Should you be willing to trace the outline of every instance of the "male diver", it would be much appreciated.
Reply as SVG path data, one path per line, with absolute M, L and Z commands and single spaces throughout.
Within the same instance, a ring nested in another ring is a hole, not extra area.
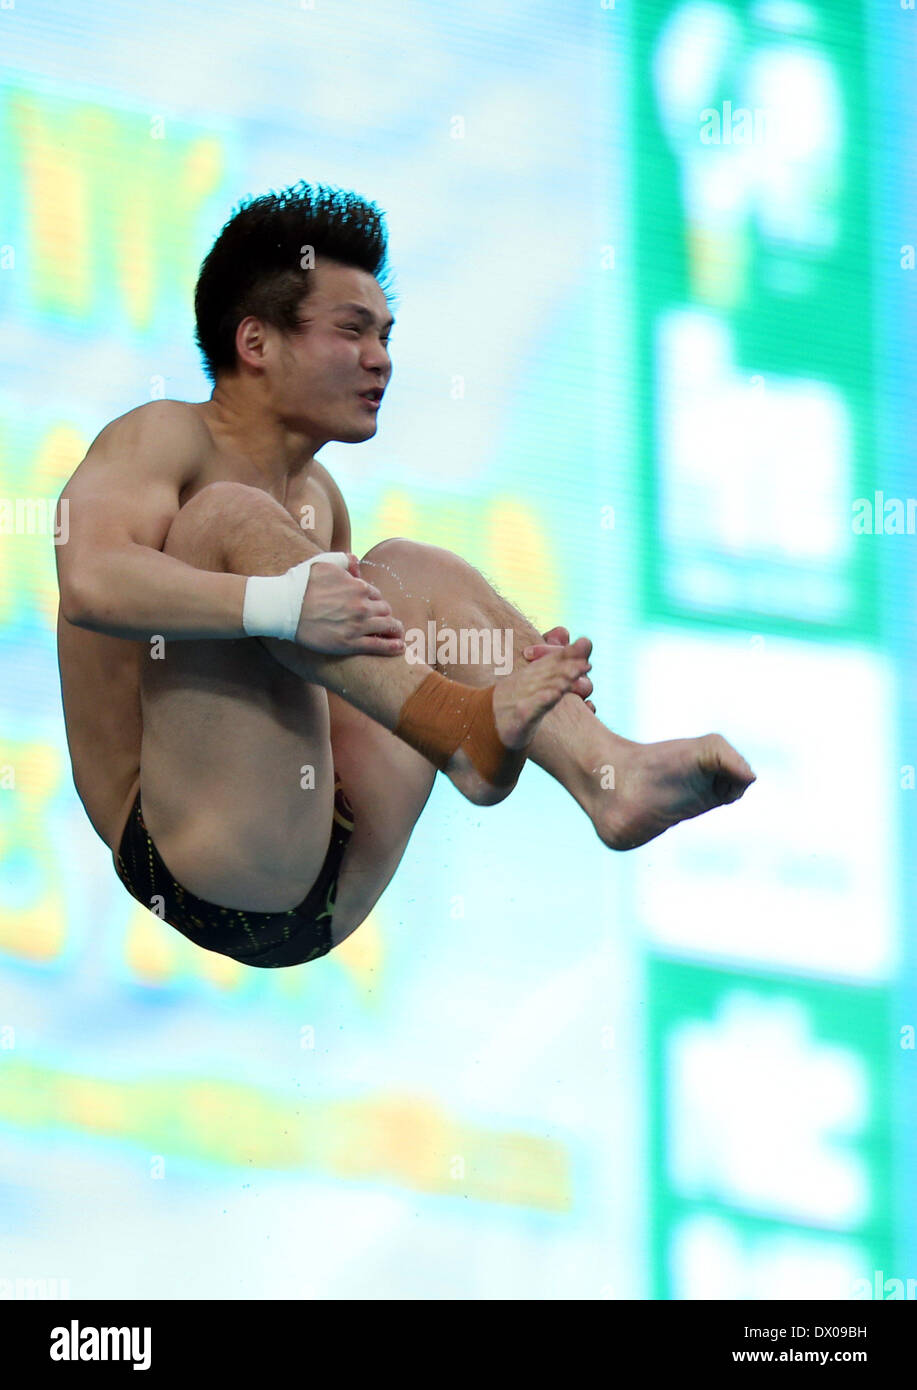
M 150 401 L 103 428 L 60 496 L 68 501 L 69 543 L 55 548 L 60 590 L 58 641 L 63 703 L 75 784 L 93 827 L 111 849 L 116 871 L 131 895 L 199 945 L 259 968 L 295 965 L 323 956 L 364 922 L 397 868 L 439 769 L 476 805 L 492 805 L 509 795 L 528 757 L 555 777 L 581 805 L 604 844 L 619 851 L 642 845 L 678 822 L 739 799 L 755 777 L 745 760 L 719 734 L 640 745 L 610 732 L 588 703 L 591 642 L 558 628 L 542 636 L 458 554 L 407 539 L 386 539 L 356 559 L 344 497 L 316 454 L 326 442 L 370 440 L 392 371 L 389 342 L 393 322 L 384 285 L 387 248 L 382 213 L 353 194 L 302 184 L 243 204 L 223 229 L 201 266 L 195 297 L 196 337 L 214 390 L 207 402 Z M 408 659 L 404 632 L 512 630 L 515 660 L 508 675 L 469 652 L 433 666 Z

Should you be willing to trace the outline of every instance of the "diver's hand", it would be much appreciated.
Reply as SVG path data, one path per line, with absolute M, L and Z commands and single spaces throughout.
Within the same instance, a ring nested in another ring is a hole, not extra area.
M 523 655 L 528 661 L 536 660 L 545 655 L 553 648 L 559 646 L 565 646 L 570 644 L 570 634 L 565 628 L 558 626 L 543 634 L 544 642 L 524 649 Z M 594 704 L 587 697 L 593 693 L 593 684 L 587 675 L 579 678 L 573 687 L 571 693 L 578 695 L 583 699 L 587 707 L 594 713 L 596 712 Z

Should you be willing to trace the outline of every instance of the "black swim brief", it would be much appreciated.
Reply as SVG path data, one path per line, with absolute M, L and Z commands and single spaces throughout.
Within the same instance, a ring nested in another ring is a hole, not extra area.
M 240 911 L 203 900 L 178 884 L 161 858 L 143 821 L 139 789 L 114 862 L 118 876 L 134 898 L 198 945 L 256 967 L 276 967 L 303 964 L 327 954 L 332 947 L 331 924 L 341 863 L 354 828 L 353 811 L 339 779 L 335 776 L 333 817 L 329 847 L 316 881 L 300 905 L 284 912 Z

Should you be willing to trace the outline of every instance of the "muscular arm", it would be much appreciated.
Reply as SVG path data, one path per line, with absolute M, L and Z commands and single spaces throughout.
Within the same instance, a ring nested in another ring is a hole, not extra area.
M 141 640 L 155 633 L 172 639 L 244 636 L 241 620 L 246 577 L 204 571 L 162 553 L 160 548 L 178 511 L 181 489 L 191 480 L 203 456 L 204 440 L 201 423 L 185 403 L 161 400 L 135 409 L 103 429 L 60 496 L 68 501 L 67 543 L 55 547 L 63 617 L 74 625 L 118 637 Z

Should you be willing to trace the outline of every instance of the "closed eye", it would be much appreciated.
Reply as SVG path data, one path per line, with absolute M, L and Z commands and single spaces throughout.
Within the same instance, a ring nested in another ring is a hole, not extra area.
M 362 327 L 355 325 L 346 325 L 342 327 L 344 331 L 350 331 L 360 334 L 364 331 Z M 380 340 L 387 349 L 390 342 L 390 335 L 389 337 L 381 338 Z

